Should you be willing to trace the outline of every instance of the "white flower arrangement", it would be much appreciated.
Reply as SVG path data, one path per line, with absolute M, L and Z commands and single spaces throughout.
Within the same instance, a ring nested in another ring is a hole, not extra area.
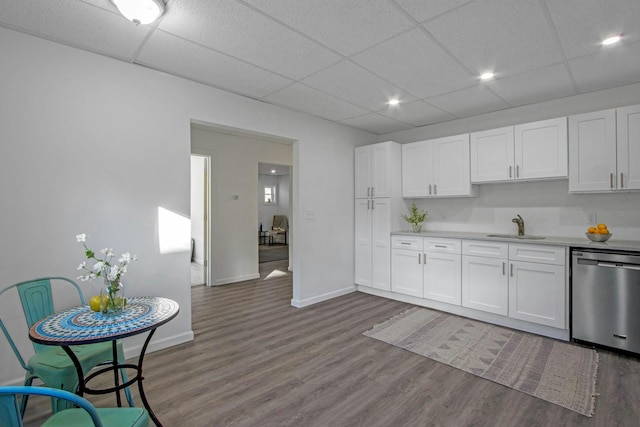
M 87 237 L 85 233 L 76 235 L 76 240 L 84 245 L 85 253 L 88 260 L 95 260 L 96 262 L 91 268 L 87 268 L 85 260 L 78 266 L 77 270 L 86 270 L 88 274 L 78 276 L 77 278 L 82 281 L 88 281 L 100 276 L 104 277 L 109 283 L 119 284 L 121 276 L 125 274 L 129 263 L 138 260 L 137 255 L 132 255 L 128 252 L 122 254 L 117 260 L 118 264 L 114 263 L 114 259 L 115 255 L 112 249 L 108 248 L 103 248 L 98 252 L 104 256 L 98 259 L 95 252 L 87 247 L 86 242 Z

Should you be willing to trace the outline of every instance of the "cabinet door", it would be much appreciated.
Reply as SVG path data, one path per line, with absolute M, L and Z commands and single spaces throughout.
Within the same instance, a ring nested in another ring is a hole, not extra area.
M 423 297 L 429 299 L 444 302 L 455 305 L 461 305 L 461 256 L 452 254 L 444 253 L 430 252 L 426 256 L 427 260 L 425 265 Z
M 371 210 L 370 208 L 371 200 L 367 199 L 356 199 L 355 204 L 355 284 L 372 287 L 372 235 Z
M 617 188 L 620 190 L 636 190 L 640 189 L 640 105 L 633 106 L 617 109 Z
M 517 261 L 510 261 L 509 288 L 509 317 L 543 325 L 565 329 L 565 267 L 560 265 L 541 264 Z
M 462 306 L 478 310 L 508 316 L 508 277 L 506 273 L 507 263 L 507 259 L 488 258 L 472 256 L 462 256 Z
M 469 149 L 469 134 L 461 135 L 431 140 L 432 148 L 434 177 L 433 178 L 434 183 L 433 192 L 435 196 L 467 196 L 472 194 L 472 190 L 470 178 Z
M 593 191 L 597 192 L 610 191 L 615 188 L 616 166 L 616 128 L 615 109 L 577 115 L 569 117 L 569 192 L 584 192 Z
M 428 140 L 419 142 L 402 145 L 402 196 L 407 198 L 416 197 L 425 197 L 433 194 L 433 176 L 432 153 L 432 147 Z
M 559 118 L 514 126 L 514 133 L 515 179 L 556 178 L 567 177 L 568 171 L 568 148 L 567 117 Z
M 386 198 L 391 196 L 391 182 L 390 178 L 391 168 L 391 162 L 390 143 L 379 143 L 371 146 L 372 167 L 371 174 L 371 196 L 378 198 Z
M 470 135 L 470 175 L 472 183 L 512 180 L 514 175 L 513 167 L 514 157 L 514 135 L 513 126 L 472 133 Z
M 404 249 L 392 249 L 392 291 L 403 294 L 419 297 L 423 297 L 423 252 Z
M 355 198 L 365 198 L 370 197 L 370 189 L 372 185 L 372 151 L 371 146 L 356 147 L 354 151 L 355 161 Z
M 391 291 L 391 274 L 390 276 L 391 262 L 390 256 L 391 250 L 391 239 L 390 235 L 391 231 L 390 227 L 391 221 L 391 203 L 390 199 L 375 199 L 371 201 L 371 218 L 372 223 L 371 227 L 372 243 L 372 285 L 374 288 Z

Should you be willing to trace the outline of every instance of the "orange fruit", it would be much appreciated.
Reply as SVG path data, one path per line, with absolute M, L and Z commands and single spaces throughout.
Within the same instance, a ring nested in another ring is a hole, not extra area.
M 601 223 L 597 225 L 597 228 L 601 230 L 606 230 L 607 228 L 606 224 Z
M 596 227 L 592 226 L 590 228 L 589 226 L 588 233 L 595 233 L 597 229 Z

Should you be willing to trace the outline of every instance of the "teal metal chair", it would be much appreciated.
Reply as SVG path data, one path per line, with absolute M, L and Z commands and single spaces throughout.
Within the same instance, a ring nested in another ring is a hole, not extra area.
M 77 373 L 72 361 L 62 348 L 57 346 L 49 346 L 33 343 L 35 353 L 26 363 L 11 337 L 0 315 L 0 327 L 19 361 L 26 372 L 24 386 L 30 386 L 35 378 L 39 378 L 46 386 L 74 392 L 78 390 L 79 382 Z M 52 281 L 58 286 L 65 284 L 74 286 L 78 293 L 80 302 L 84 305 L 85 301 L 80 287 L 70 279 L 62 277 L 46 277 L 17 283 L 0 291 L 0 296 L 12 289 L 16 289 L 21 301 L 28 328 L 42 318 L 54 313 L 52 286 Z M 74 346 L 70 347 L 76 355 L 82 366 L 85 375 L 95 367 L 104 364 L 113 363 L 112 346 L 110 342 Z M 66 400 L 52 399 L 52 411 L 55 413 L 60 410 L 69 408 L 71 404 Z M 119 362 L 125 362 L 122 344 L 118 341 L 117 348 Z M 135 406 L 128 386 L 125 390 L 125 396 L 130 406 Z M 24 414 L 28 398 L 27 394 L 22 400 L 20 412 Z M 127 382 L 126 369 L 120 369 L 123 382 Z
M 29 395 L 36 395 L 49 396 L 57 400 L 64 400 L 69 402 L 70 406 L 77 406 L 77 408 L 63 410 L 54 414 L 44 422 L 41 426 L 56 427 L 86 427 L 90 426 L 103 427 L 145 427 L 149 425 L 149 414 L 144 408 L 96 408 L 87 400 L 67 391 L 45 387 L 23 386 L 5 386 L 0 388 L 0 427 L 22 427 L 23 423 L 18 402 L 17 395 L 22 395 L 22 400 Z

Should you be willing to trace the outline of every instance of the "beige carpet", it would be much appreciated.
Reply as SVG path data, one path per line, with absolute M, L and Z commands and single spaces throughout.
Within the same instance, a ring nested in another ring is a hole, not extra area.
M 539 398 L 589 417 L 593 415 L 595 403 L 598 356 L 595 350 L 535 335 L 517 331 L 424 308 L 414 307 L 374 327 L 363 335 L 377 339 Z

